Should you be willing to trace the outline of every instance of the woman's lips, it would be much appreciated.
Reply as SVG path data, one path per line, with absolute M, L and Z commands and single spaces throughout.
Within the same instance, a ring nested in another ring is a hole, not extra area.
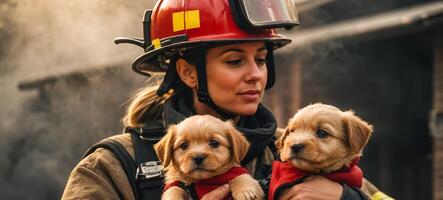
M 255 101 L 260 98 L 260 91 L 256 90 L 249 90 L 247 91 L 238 93 L 238 95 L 239 95 L 244 99 L 248 101 Z

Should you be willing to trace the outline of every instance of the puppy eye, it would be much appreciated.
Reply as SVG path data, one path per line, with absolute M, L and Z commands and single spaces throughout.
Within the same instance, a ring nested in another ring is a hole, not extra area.
M 211 140 L 209 143 L 209 144 L 212 148 L 216 148 L 221 144 L 219 142 L 215 140 Z
M 186 150 L 188 147 L 188 143 L 185 142 L 183 143 L 179 146 L 182 150 Z
M 317 137 L 321 138 L 325 138 L 330 135 L 329 134 L 329 133 L 323 130 L 319 129 L 317 132 Z

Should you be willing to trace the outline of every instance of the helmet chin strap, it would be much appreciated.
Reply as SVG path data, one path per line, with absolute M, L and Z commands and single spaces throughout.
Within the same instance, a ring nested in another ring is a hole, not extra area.
M 234 118 L 235 116 L 234 114 L 226 112 L 214 103 L 210 96 L 208 92 L 207 86 L 206 71 L 206 55 L 205 50 L 199 50 L 197 58 L 196 65 L 198 80 L 198 86 L 197 95 L 198 101 L 199 101 L 207 105 L 216 112 L 225 120 Z

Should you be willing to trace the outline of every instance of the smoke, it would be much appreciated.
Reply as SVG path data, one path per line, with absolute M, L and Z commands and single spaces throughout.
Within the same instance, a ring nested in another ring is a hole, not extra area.
M 129 36 L 140 37 L 142 33 L 141 19 L 144 9 L 152 8 L 154 1 L 126 1 L 122 0 L 110 1 L 100 0 L 78 1 L 42 0 L 37 2 L 30 0 L 2 0 L 0 4 L 0 146 L 0 199 L 55 199 L 59 198 L 71 170 L 88 146 L 104 137 L 121 131 L 121 126 L 118 120 L 123 114 L 124 108 L 114 105 L 122 105 L 129 97 L 133 88 L 141 86 L 143 78 L 133 74 L 128 67 L 130 61 L 143 51 L 139 48 L 126 45 L 115 46 L 113 38 L 120 36 Z M 80 73 L 59 79 L 55 83 L 43 84 L 30 91 L 19 91 L 17 86 L 20 83 L 43 79 L 49 76 L 59 77 L 72 72 L 89 70 L 92 66 L 103 69 L 92 73 Z
M 140 1 L 131 1 L 127 2 L 122 0 L 114 1 L 95 0 L 87 1 L 74 1 L 44 0 L 37 2 L 30 0 L 5 0 L 0 3 L 0 39 L 1 43 L 0 58 L 0 95 L 9 97 L 0 99 L 0 105 L 7 105 L 2 113 L 13 113 L 17 111 L 16 102 L 24 98 L 28 94 L 19 94 L 16 89 L 19 82 L 29 80 L 35 77 L 43 77 L 48 74 L 54 74 L 60 71 L 82 67 L 88 67 L 94 65 L 101 65 L 135 57 L 140 51 L 135 48 L 124 45 L 117 48 L 112 42 L 115 37 L 124 35 L 135 36 L 141 36 L 141 18 L 144 8 L 152 7 L 152 2 Z M 2 122 L 3 125 L 11 124 Z
M 97 0 L 89 1 L 71 1 L 45 0 L 38 3 L 30 0 L 22 0 L 15 3 L 15 8 L 10 18 L 16 23 L 14 41 L 9 48 L 11 52 L 15 52 L 10 58 L 15 66 L 21 66 L 15 69 L 20 73 L 23 69 L 29 74 L 39 72 L 43 69 L 62 67 L 69 65 L 81 64 L 88 63 L 92 64 L 99 63 L 106 61 L 124 58 L 135 51 L 130 52 L 126 52 L 116 48 L 112 42 L 114 37 L 128 34 L 137 36 L 141 29 L 140 24 L 143 8 L 149 6 L 141 1 L 134 2 Z

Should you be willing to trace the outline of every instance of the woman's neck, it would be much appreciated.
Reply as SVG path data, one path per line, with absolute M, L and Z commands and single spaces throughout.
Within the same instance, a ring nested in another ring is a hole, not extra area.
M 194 107 L 196 114 L 203 115 L 208 114 L 206 115 L 211 115 L 221 119 L 223 119 L 223 118 L 219 113 L 215 111 L 209 106 L 199 101 L 195 97 L 194 102 Z M 238 116 L 236 116 L 230 119 L 233 120 L 234 124 L 238 124 L 237 123 L 241 117 L 237 115 Z

